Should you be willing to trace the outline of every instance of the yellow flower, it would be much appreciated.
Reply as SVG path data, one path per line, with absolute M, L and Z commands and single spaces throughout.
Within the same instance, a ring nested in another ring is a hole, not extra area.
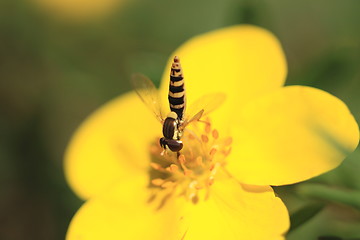
M 219 91 L 227 94 L 227 101 L 210 115 L 211 124 L 194 123 L 190 133 L 185 133 L 183 154 L 178 160 L 175 154 L 161 157 L 158 141 L 161 136 L 161 126 L 135 94 L 131 92 L 110 102 L 90 116 L 75 133 L 66 152 L 65 163 L 66 176 L 73 190 L 86 201 L 74 217 L 70 225 L 67 236 L 67 240 L 114 239 L 197 239 L 283 239 L 289 225 L 288 213 L 283 203 L 274 193 L 270 185 L 281 185 L 294 183 L 314 177 L 338 166 L 348 153 L 356 148 L 359 137 L 358 126 L 345 104 L 335 97 L 321 90 L 303 86 L 283 86 L 287 71 L 286 62 L 280 44 L 272 34 L 258 27 L 244 25 L 231 27 L 201 35 L 183 44 L 172 56 L 180 55 L 186 83 L 187 97 L 189 104 L 204 94 Z M 172 59 L 170 59 L 164 73 L 160 93 L 166 102 L 170 66 Z
M 108 14 L 113 11 L 125 1 L 121 0 L 90 0 L 92 1 L 84 0 L 33 0 L 38 6 L 42 8 L 51 15 L 54 15 L 61 18 L 66 19 L 78 21 L 83 21 L 101 17 Z

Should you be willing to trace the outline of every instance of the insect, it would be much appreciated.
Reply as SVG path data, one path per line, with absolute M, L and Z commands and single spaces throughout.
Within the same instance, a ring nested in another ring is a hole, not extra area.
M 191 106 L 189 115 L 185 113 L 186 107 L 186 94 L 183 73 L 179 58 L 176 55 L 171 66 L 168 99 L 170 110 L 170 112 L 165 119 L 162 111 L 158 91 L 151 80 L 142 74 L 134 74 L 132 77 L 132 82 L 134 89 L 140 98 L 145 104 L 154 114 L 157 119 L 163 124 L 163 136 L 160 140 L 160 145 L 164 151 L 168 150 L 179 153 L 183 147 L 183 143 L 181 140 L 183 133 L 187 125 L 195 121 L 199 121 L 204 116 L 222 104 L 225 99 L 225 94 L 219 93 L 208 94 L 195 101 Z

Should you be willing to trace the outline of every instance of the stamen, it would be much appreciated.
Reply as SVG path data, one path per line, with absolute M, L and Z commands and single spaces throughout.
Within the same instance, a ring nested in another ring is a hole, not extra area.
M 155 178 L 157 179 L 154 179 L 150 182 L 154 185 L 157 186 L 161 186 L 164 182 L 164 180 L 159 178 Z
M 184 169 L 184 174 L 185 176 L 189 176 L 192 175 L 193 171 L 192 170 Z
M 214 156 L 217 151 L 217 149 L 216 148 L 212 148 L 210 151 L 209 155 L 212 156 Z
M 178 156 L 178 162 L 179 160 L 180 164 L 184 164 L 185 162 L 185 155 L 184 154 L 180 154 L 179 158 Z
M 201 138 L 204 143 L 207 143 L 209 140 L 209 138 L 205 135 L 201 135 Z
M 205 131 L 208 135 L 211 131 L 211 124 L 210 123 L 206 123 L 205 127 Z
M 150 203 L 154 201 L 157 195 L 155 194 L 157 193 L 152 193 L 149 198 L 148 197 L 147 203 Z
M 191 198 L 193 204 L 197 204 L 199 200 L 199 198 L 195 193 Z
M 185 164 L 186 160 L 185 161 L 185 156 L 182 154 L 181 154 L 178 159 L 180 164 L 183 169 L 184 173 L 184 175 L 188 176 L 192 174 L 192 171 L 187 168 Z
M 208 180 L 208 184 L 209 186 L 213 185 L 215 178 L 214 180 L 214 176 L 210 176 Z
M 203 166 L 203 158 L 200 156 L 198 156 L 195 161 L 196 163 L 196 165 L 201 166 Z
M 212 131 L 212 135 L 214 139 L 218 139 L 219 135 L 218 131 L 215 129 Z
M 189 150 L 189 155 L 190 159 L 193 159 L 194 157 L 193 149 L 191 147 Z
M 157 197 L 151 197 L 152 204 L 158 204 L 162 207 L 168 200 L 172 196 L 183 196 L 190 202 L 196 204 L 201 200 L 206 201 L 211 194 L 211 187 L 214 183 L 216 176 L 223 172 L 222 167 L 226 165 L 226 157 L 231 151 L 232 137 L 221 137 L 217 129 L 213 129 L 208 118 L 206 122 L 201 120 L 193 123 L 182 132 L 181 140 L 183 141 L 184 145 L 183 149 L 179 152 L 163 151 L 161 155 L 159 154 L 162 150 L 158 144 L 154 144 L 150 149 L 152 156 L 150 166 L 150 187 L 157 191 L 151 192 Z M 200 194 L 201 190 L 204 194 Z
M 160 186 L 163 188 L 169 188 L 174 186 L 176 184 L 174 182 L 168 181 L 164 183 Z
M 225 146 L 228 146 L 232 144 L 233 139 L 231 137 L 227 137 L 229 138 L 225 139 L 225 143 L 224 141 Z
M 169 168 L 170 171 L 174 173 L 175 172 L 179 171 L 179 167 L 177 165 L 173 164 L 171 164 Z
M 196 138 L 193 134 L 189 134 L 188 137 L 191 141 L 192 140 L 196 139 Z
M 163 170 L 162 166 L 159 164 L 155 163 L 151 162 L 153 163 L 150 163 L 150 165 L 153 169 L 158 170 Z
M 215 169 L 215 164 L 211 164 L 209 168 L 210 171 L 213 171 L 214 167 Z
M 224 153 L 226 157 L 227 156 L 231 153 L 232 148 L 231 147 Z

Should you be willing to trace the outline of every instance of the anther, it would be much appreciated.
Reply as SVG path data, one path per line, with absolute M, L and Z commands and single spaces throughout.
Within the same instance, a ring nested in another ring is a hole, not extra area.
M 151 180 L 151 183 L 156 186 L 161 186 L 164 182 L 164 180 L 159 178 L 158 178 Z
M 215 169 L 215 164 L 211 164 L 209 168 L 210 171 L 213 171 L 214 167 Z
M 212 131 L 212 135 L 214 139 L 218 139 L 219 135 L 218 131 L 215 129 Z
M 212 172 L 211 175 L 212 176 L 214 176 L 219 168 L 220 167 L 220 163 L 215 163 L 213 167 L 210 171 Z
M 184 174 L 185 176 L 189 176 L 192 175 L 193 171 L 186 168 L 184 168 Z
M 200 190 L 204 188 L 204 187 L 200 185 L 196 185 L 195 188 L 196 190 Z
M 203 166 L 203 160 L 201 156 L 198 156 L 195 160 L 196 164 L 199 166 Z
M 184 173 L 184 175 L 188 176 L 192 174 L 192 171 L 188 169 L 185 165 L 186 159 L 185 161 L 185 156 L 182 154 L 180 154 L 180 156 L 178 158 L 180 164 L 183 169 Z
M 179 168 L 177 165 L 173 164 L 171 164 L 169 168 L 170 171 L 172 172 L 176 172 L 180 169 Z
M 208 184 L 209 186 L 213 185 L 214 181 L 215 180 L 213 176 L 210 176 L 208 180 Z
M 191 193 L 189 196 L 189 197 L 191 200 L 193 204 L 194 204 L 198 203 L 199 199 L 199 198 L 196 193 Z
M 215 148 L 213 148 L 211 149 L 209 154 L 211 155 L 209 156 L 214 156 L 217 151 L 217 149 Z
M 209 138 L 205 135 L 201 135 L 201 138 L 204 143 L 207 143 L 209 140 Z
M 224 141 L 225 146 L 231 145 L 233 140 L 231 137 L 228 137 L 225 141 L 225 143 Z
M 150 165 L 153 169 L 157 170 L 164 169 L 161 167 L 162 166 L 156 163 L 151 162 L 153 163 L 150 163 Z
M 188 138 L 192 140 L 196 139 L 196 138 L 193 134 L 189 134 L 188 137 Z
M 185 162 L 185 156 L 183 154 L 179 154 L 181 155 L 178 157 L 178 159 L 180 163 L 180 164 L 184 164 Z
M 211 124 L 210 123 L 206 123 L 205 127 L 205 131 L 206 133 L 210 133 L 211 131 Z

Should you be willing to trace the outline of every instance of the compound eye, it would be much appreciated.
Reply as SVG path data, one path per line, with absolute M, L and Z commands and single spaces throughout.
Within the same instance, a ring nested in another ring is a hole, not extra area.
M 171 151 L 175 152 L 179 152 L 181 149 L 182 151 L 183 145 L 182 141 L 174 140 L 168 140 L 167 143 L 167 145 Z

